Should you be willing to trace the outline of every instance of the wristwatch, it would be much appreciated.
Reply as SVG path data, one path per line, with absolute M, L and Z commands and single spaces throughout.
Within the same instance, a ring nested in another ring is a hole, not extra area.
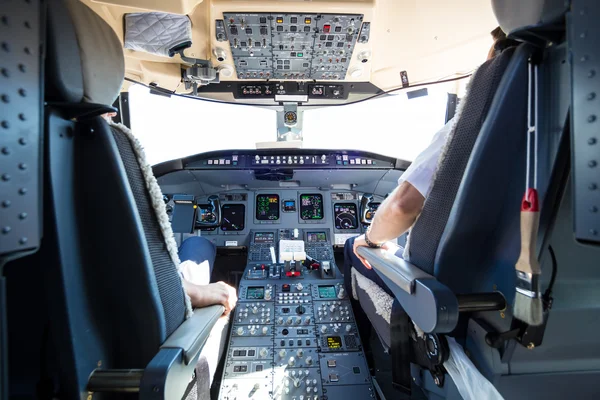
M 369 239 L 368 235 L 370 231 L 370 225 L 369 227 L 365 233 L 365 240 L 367 244 L 370 248 L 379 248 L 382 246 L 373 242 Z

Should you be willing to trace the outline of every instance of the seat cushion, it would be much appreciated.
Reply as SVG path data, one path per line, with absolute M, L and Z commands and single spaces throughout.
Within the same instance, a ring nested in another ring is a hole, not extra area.
M 352 290 L 354 298 L 358 300 L 363 310 L 368 317 L 373 327 L 377 333 L 383 346 L 387 351 L 391 346 L 391 342 L 390 321 L 393 301 L 394 299 L 375 283 L 361 274 L 353 267 L 351 271 L 352 277 Z

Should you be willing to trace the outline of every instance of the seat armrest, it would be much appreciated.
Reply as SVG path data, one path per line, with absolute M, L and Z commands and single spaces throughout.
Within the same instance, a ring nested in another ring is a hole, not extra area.
M 195 309 L 192 316 L 183 322 L 167 339 L 160 348 L 163 349 L 182 349 L 184 360 L 186 365 L 193 361 L 199 354 L 208 338 L 212 329 L 219 318 L 223 315 L 224 309 L 223 305 L 214 305 Z
M 426 333 L 447 333 L 453 331 L 458 321 L 459 310 L 457 297 L 451 290 L 436 279 L 409 262 L 381 249 L 373 249 L 365 247 L 358 247 L 358 254 L 366 259 L 389 289 L 415 324 Z
M 382 249 L 373 249 L 366 247 L 359 247 L 358 250 L 359 255 L 367 259 L 376 271 L 382 274 L 403 290 L 409 294 L 413 294 L 415 290 L 415 283 L 417 279 L 435 279 L 435 278 L 417 267 L 401 258 L 390 253 Z

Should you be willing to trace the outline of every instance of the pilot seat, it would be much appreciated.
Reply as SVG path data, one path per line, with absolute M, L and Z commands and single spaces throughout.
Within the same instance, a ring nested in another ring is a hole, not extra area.
M 223 349 L 228 326 L 228 317 L 222 317 L 224 309 L 221 305 L 192 310 L 191 303 L 183 288 L 179 256 L 160 189 L 139 143 L 125 126 L 108 122 L 101 115 L 116 111 L 112 106 L 123 85 L 125 69 L 122 43 L 109 25 L 99 16 L 79 0 L 54 1 L 48 8 L 45 111 L 45 162 L 47 170 L 45 240 L 41 250 L 44 255 L 51 325 L 48 340 L 60 369 L 47 372 L 58 385 L 47 385 L 48 397 L 56 397 L 56 389 L 66 398 L 78 398 L 83 393 L 103 392 L 108 394 L 137 392 L 150 398 L 164 398 L 165 394 L 182 397 L 189 392 L 197 399 L 208 399 L 212 380 Z
M 525 43 L 504 50 L 475 71 L 457 111 L 450 136 L 439 160 L 433 183 L 421 213 L 408 235 L 407 246 L 394 256 L 379 250 L 359 248 L 358 253 L 369 260 L 385 288 L 362 274 L 353 266 L 345 280 L 348 292 L 371 323 L 386 352 L 391 352 L 394 387 L 410 394 L 416 383 L 431 398 L 461 398 L 442 365 L 448 357 L 446 333 L 470 351 L 471 358 L 482 374 L 510 398 L 520 398 L 518 389 L 501 383 L 502 376 L 510 373 L 502 367 L 511 360 L 506 346 L 514 348 L 514 342 L 506 344 L 520 333 L 533 331 L 513 319 L 511 310 L 515 293 L 515 266 L 520 250 L 519 212 L 524 191 L 527 142 L 530 64 L 541 65 L 541 74 L 550 72 L 550 67 L 543 68 L 548 56 L 544 49 L 549 31 L 561 42 L 560 24 L 566 9 L 564 3 L 539 0 L 532 3 L 528 15 L 517 15 L 524 7 L 511 1 L 493 1 L 499 22 L 507 33 L 522 32 L 514 37 Z M 539 140 L 553 143 L 548 147 L 547 170 L 541 173 L 539 192 L 543 218 L 550 222 L 556 209 L 553 205 L 560 203 L 561 193 L 551 190 L 557 182 L 558 171 L 568 170 L 568 162 L 561 155 L 568 154 L 568 129 L 567 110 L 563 107 L 559 116 L 561 129 Z M 540 231 L 541 253 L 548 251 L 547 231 L 552 224 L 547 222 Z M 528 344 L 531 350 L 541 343 L 544 327 L 536 331 L 538 342 Z

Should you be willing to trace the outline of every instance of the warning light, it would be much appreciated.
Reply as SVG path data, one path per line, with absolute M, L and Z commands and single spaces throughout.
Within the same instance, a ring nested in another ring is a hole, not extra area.
M 325 33 L 329 33 L 331 29 L 331 26 L 329 25 L 324 25 L 323 28 L 323 32 Z
M 311 18 L 305 18 L 305 24 L 311 24 Z
M 276 22 L 280 24 L 283 23 L 283 19 L 282 17 L 278 17 L 276 20 Z

